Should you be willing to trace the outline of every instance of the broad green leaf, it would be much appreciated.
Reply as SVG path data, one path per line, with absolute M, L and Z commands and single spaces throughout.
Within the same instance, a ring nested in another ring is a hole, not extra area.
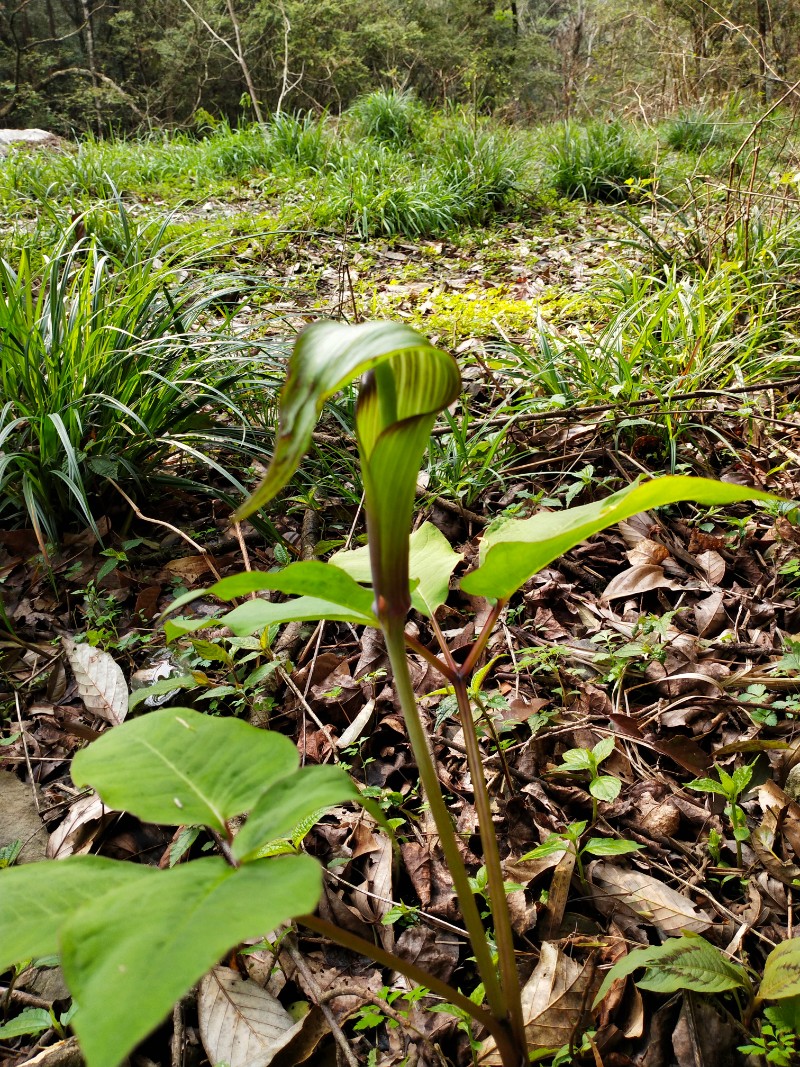
M 26 1008 L 16 1017 L 3 1025 L 0 1025 L 0 1041 L 28 1035 L 34 1036 L 42 1033 L 53 1026 L 52 1017 L 47 1010 L 40 1008 Z
M 631 841 L 608 838 L 591 838 L 586 844 L 581 851 L 594 856 L 599 856 L 620 855 L 630 853 L 641 850 L 644 846 Z
M 625 976 L 642 967 L 646 968 L 645 976 L 636 983 L 642 988 L 660 992 L 674 992 L 680 990 L 691 990 L 703 993 L 717 993 L 736 988 L 745 988 L 750 984 L 743 968 L 727 959 L 721 951 L 698 935 L 687 933 L 681 937 L 668 939 L 662 946 L 635 950 L 616 963 L 606 975 L 594 1002 L 595 1007 L 603 1000 L 614 981 Z
M 315 909 L 319 896 L 322 876 L 317 862 L 306 856 L 291 856 L 252 862 L 235 870 L 218 857 L 198 860 L 157 873 L 133 893 L 126 889 L 105 895 L 69 920 L 62 933 L 62 962 L 67 982 L 80 1007 L 72 1022 L 89 1067 L 115 1067 L 166 1015 L 174 1003 L 231 948 L 247 939 L 265 935 L 281 923 Z
M 759 999 L 777 1000 L 800 995 L 800 938 L 793 938 L 780 944 L 773 949 L 766 959 L 762 981 L 758 993 Z
M 372 596 L 370 592 L 362 588 L 354 578 L 336 565 L 319 561 L 298 561 L 276 572 L 244 572 L 224 578 L 207 588 L 190 592 L 180 597 L 170 605 L 168 612 L 173 611 L 200 597 L 212 596 L 224 601 L 239 599 L 259 591 L 276 591 L 298 596 L 307 595 L 352 609 L 358 613 L 365 615 L 371 615 Z
M 241 520 L 271 500 L 287 483 L 310 447 L 313 430 L 326 400 L 366 372 L 402 352 L 416 352 L 424 359 L 429 354 L 442 355 L 424 337 L 405 325 L 385 322 L 366 323 L 353 326 L 329 322 L 320 322 L 307 327 L 298 338 L 290 360 L 288 377 L 281 394 L 279 423 L 275 453 L 265 478 L 247 502 L 237 512 L 235 518 Z
M 445 537 L 432 523 L 426 521 L 411 534 L 409 541 L 409 572 L 412 604 L 416 610 L 429 618 L 448 599 L 450 576 L 464 555 L 454 551 Z M 336 553 L 329 561 L 359 582 L 372 584 L 369 548 L 365 546 L 358 549 Z
M 296 774 L 275 784 L 262 795 L 251 812 L 244 826 L 235 837 L 233 851 L 237 858 L 244 860 L 254 856 L 265 844 L 290 834 L 301 821 L 321 809 L 346 801 L 358 800 L 360 793 L 342 768 L 330 766 L 313 766 L 300 769 Z
M 636 983 L 640 988 L 665 993 L 687 990 L 709 994 L 713 994 L 736 988 L 742 988 L 748 985 L 747 975 L 742 967 L 732 962 L 717 948 L 698 935 L 686 934 L 680 938 L 667 940 L 658 950 L 658 954 L 648 962 L 645 976 Z
M 622 784 L 620 780 L 614 777 L 606 775 L 602 775 L 594 779 L 590 782 L 589 789 L 590 794 L 597 799 L 607 802 L 611 802 L 619 796 Z
M 111 730 L 74 757 L 71 774 L 77 786 L 91 785 L 110 808 L 129 811 L 145 821 L 175 825 L 202 824 L 224 832 L 226 821 L 252 808 L 263 792 L 277 781 L 296 772 L 299 760 L 296 748 L 286 736 L 256 728 L 241 720 L 213 718 L 183 707 L 157 710 Z
M 320 619 L 349 622 L 360 625 L 377 626 L 377 620 L 371 611 L 362 612 L 342 605 L 311 596 L 301 596 L 281 604 L 275 604 L 261 599 L 249 600 L 215 620 L 215 624 L 229 627 L 236 636 L 243 636 L 262 631 L 268 627 L 294 621 L 316 621 Z
M 775 501 L 780 498 L 747 487 L 701 478 L 682 476 L 667 476 L 631 486 L 595 503 L 557 512 L 542 512 L 525 519 L 505 518 L 492 525 L 485 533 L 481 545 L 479 567 L 461 580 L 461 586 L 468 594 L 506 600 L 532 576 L 573 547 L 595 534 L 640 512 L 682 501 L 691 501 L 704 505 L 721 505 L 747 500 Z
M 58 952 L 58 931 L 72 911 L 123 885 L 134 895 L 140 881 L 156 874 L 153 868 L 91 856 L 78 856 L 55 861 L 46 861 L 0 870 L 0 973 L 17 962 Z

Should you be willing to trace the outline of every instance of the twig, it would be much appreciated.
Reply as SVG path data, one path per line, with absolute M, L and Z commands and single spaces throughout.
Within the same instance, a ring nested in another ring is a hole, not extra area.
M 304 979 L 304 983 L 322 1012 L 331 1030 L 332 1035 L 340 1049 L 349 1067 L 360 1067 L 358 1062 L 333 1012 L 325 1001 L 321 990 L 313 974 L 295 945 L 291 935 L 285 939 L 284 944 L 297 969 Z
M 221 575 L 215 566 L 210 553 L 179 528 L 164 520 L 157 519 L 144 515 L 136 504 L 112 478 L 108 478 L 108 480 L 131 507 L 137 517 L 143 521 L 165 528 L 176 534 L 185 541 L 201 555 L 206 557 L 209 567 L 217 580 L 221 580 Z
M 183 1007 L 183 1002 L 179 1000 L 174 1007 L 172 1015 L 173 1031 L 171 1046 L 171 1067 L 183 1067 L 184 1038 L 185 1034 Z
M 41 811 L 36 789 L 36 782 L 34 777 L 23 724 L 21 714 L 19 695 L 15 689 L 14 694 L 15 700 L 16 714 L 20 729 L 26 765 L 30 779 L 33 792 L 34 801 L 37 812 L 41 817 Z

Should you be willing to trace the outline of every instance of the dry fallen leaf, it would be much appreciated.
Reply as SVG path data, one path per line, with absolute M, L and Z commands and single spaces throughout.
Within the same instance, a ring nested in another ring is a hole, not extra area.
M 125 719 L 128 709 L 128 691 L 122 671 L 111 655 L 100 649 L 84 644 L 77 645 L 71 638 L 63 637 L 62 643 L 77 682 L 80 695 L 87 710 L 114 725 L 118 725 Z
M 297 1048 L 285 1063 L 297 1063 L 308 1057 L 325 1031 L 320 1027 L 316 1011 L 296 1021 L 272 995 L 254 982 L 243 979 L 235 972 L 225 966 L 217 966 L 200 983 L 198 998 L 198 1012 L 201 1039 L 210 1063 L 224 1063 L 231 1067 L 266 1067 L 288 1046 L 307 1030 L 314 1031 L 314 1041 L 301 1041 L 304 1051 Z
M 18 863 L 34 862 L 44 858 L 48 834 L 37 809 L 36 796 L 37 786 L 23 782 L 10 771 L 0 771 L 0 848 L 18 840 L 22 842 L 23 847 L 19 855 Z
M 684 931 L 701 933 L 709 929 L 712 923 L 709 917 L 695 906 L 689 898 L 674 890 L 659 880 L 634 870 L 621 868 L 603 861 L 596 861 L 587 868 L 588 879 L 596 905 L 601 912 L 612 917 L 622 928 L 641 923 L 651 925 L 668 936 L 677 935 Z
M 571 958 L 557 943 L 545 941 L 541 944 L 539 962 L 522 991 L 522 1005 L 529 1052 L 546 1049 L 557 1050 L 569 1042 L 580 1029 L 592 1000 L 595 975 L 594 962 L 591 958 L 582 964 Z M 477 1058 L 482 1067 L 496 1067 L 502 1063 L 493 1039 L 489 1038 L 483 1044 Z
M 98 833 L 115 813 L 105 807 L 97 793 L 91 793 L 72 804 L 65 818 L 52 834 L 47 846 L 47 857 L 51 859 L 60 859 L 72 855 L 83 854 L 89 851 Z
M 696 556 L 696 561 L 704 573 L 706 579 L 710 585 L 718 585 L 724 577 L 726 572 L 726 564 L 724 559 L 717 551 L 711 550 L 707 550 L 702 552 Z
M 675 583 L 666 577 L 662 567 L 654 564 L 638 564 L 627 569 L 613 578 L 604 591 L 602 595 L 606 600 L 637 595 L 659 588 L 676 588 Z

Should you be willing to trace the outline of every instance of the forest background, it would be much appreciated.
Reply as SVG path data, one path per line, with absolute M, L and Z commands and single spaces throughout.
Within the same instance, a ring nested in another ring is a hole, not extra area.
M 632 5 L 620 0 L 517 0 L 510 4 L 488 0 L 134 0 L 4 0 L 0 5 L 0 120 L 9 127 L 42 126 L 62 134 L 86 130 L 126 132 L 144 125 L 201 123 L 207 114 L 216 119 L 261 118 L 272 110 L 325 109 L 336 115 L 378 84 L 412 89 L 426 102 L 437 105 L 469 103 L 476 109 L 526 121 L 603 114 L 651 117 L 703 99 L 712 103 L 736 93 L 770 103 L 797 79 L 800 68 L 800 4 L 784 0 L 650 0 Z

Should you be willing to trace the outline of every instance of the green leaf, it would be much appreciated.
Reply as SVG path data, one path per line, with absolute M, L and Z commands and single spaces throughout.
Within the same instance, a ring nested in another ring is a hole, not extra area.
M 592 780 L 589 785 L 589 791 L 592 796 L 599 800 L 611 802 L 619 796 L 622 784 L 620 780 L 614 777 L 606 775 L 602 775 Z
M 610 756 L 614 749 L 615 743 L 615 738 L 611 735 L 600 740 L 593 748 L 592 752 L 598 764 Z
M 646 966 L 654 956 L 660 952 L 660 946 L 652 948 L 642 949 L 636 949 L 628 953 L 628 955 L 617 961 L 606 974 L 593 1002 L 592 1008 L 596 1008 L 603 1000 L 614 983 L 618 980 L 631 974 L 636 970 Z
M 720 782 L 714 779 L 708 778 L 700 778 L 687 783 L 687 787 L 698 791 L 710 793 L 725 797 L 729 794 Z
M 126 889 L 108 894 L 84 908 L 67 923 L 62 934 L 62 960 L 67 983 L 80 1006 L 72 1022 L 89 1067 L 115 1067 L 165 1016 L 175 1002 L 230 949 L 244 940 L 268 934 L 279 924 L 315 909 L 319 896 L 322 876 L 317 862 L 306 856 L 292 856 L 253 862 L 234 870 L 219 857 L 198 860 L 156 874 L 133 893 Z
M 747 487 L 701 478 L 682 476 L 667 476 L 631 486 L 600 501 L 564 511 L 539 513 L 527 519 L 504 518 L 490 527 L 482 538 L 479 568 L 461 580 L 461 588 L 469 594 L 506 600 L 532 576 L 573 547 L 606 528 L 643 511 L 682 501 L 692 501 L 705 505 L 721 505 L 747 500 L 775 501 L 780 498 Z
M 361 795 L 348 775 L 340 768 L 331 766 L 312 766 L 300 769 L 296 774 L 275 784 L 261 796 L 234 840 L 233 851 L 237 859 L 245 860 L 256 855 L 263 846 L 279 838 L 286 837 L 307 817 L 334 804 L 358 800 Z
M 463 558 L 463 553 L 455 552 L 445 537 L 432 523 L 426 521 L 411 534 L 409 541 L 409 572 L 412 604 L 416 610 L 430 618 L 440 606 L 445 603 L 449 594 L 449 579 L 454 569 Z M 355 550 L 337 553 L 331 558 L 331 562 L 358 582 L 372 584 L 369 548 L 365 546 Z
M 603 1000 L 614 981 L 630 974 L 642 967 L 646 967 L 646 975 L 636 983 L 642 988 L 665 993 L 686 990 L 712 994 L 736 988 L 748 988 L 749 981 L 743 968 L 727 959 L 720 950 L 698 935 L 686 933 L 682 937 L 669 939 L 661 946 L 635 950 L 616 963 L 606 975 L 594 1001 L 593 1008 Z
M 200 597 L 213 596 L 224 601 L 244 598 L 254 592 L 267 591 L 276 591 L 298 596 L 310 596 L 351 609 L 358 614 L 370 616 L 372 612 L 372 595 L 339 566 L 319 561 L 297 561 L 279 571 L 269 572 L 244 572 L 224 578 L 205 589 L 192 591 L 178 598 L 167 610 L 171 612 Z
M 131 812 L 146 821 L 171 825 L 202 824 L 224 832 L 226 821 L 252 808 L 262 793 L 278 780 L 296 772 L 299 760 L 295 746 L 285 736 L 255 728 L 242 720 L 212 718 L 190 709 L 172 708 L 155 711 L 110 730 L 74 757 L 71 774 L 77 786 L 91 785 L 110 808 Z
M 176 675 L 161 679 L 148 686 L 132 691 L 128 698 L 128 712 L 132 710 L 151 696 L 161 695 L 179 690 L 196 688 L 198 683 L 194 675 Z
M 657 951 L 657 955 L 649 961 L 645 976 L 636 983 L 640 988 L 665 993 L 687 990 L 709 994 L 720 993 L 730 989 L 747 987 L 748 981 L 746 973 L 742 967 L 732 962 L 717 948 L 698 935 L 685 934 L 680 938 L 667 940 Z
M 243 636 L 262 631 L 268 627 L 294 621 L 316 621 L 320 619 L 349 622 L 360 625 L 377 626 L 377 620 L 371 612 L 363 613 L 339 604 L 308 596 L 301 596 L 281 604 L 275 604 L 261 599 L 249 600 L 214 621 L 214 625 L 226 625 L 237 636 Z
M 569 847 L 570 843 L 566 838 L 559 835 L 552 835 L 541 844 L 531 851 L 525 854 L 521 857 L 521 861 L 525 861 L 537 858 L 542 858 L 560 852 L 566 851 Z
M 0 973 L 16 962 L 56 953 L 58 949 L 58 933 L 69 913 L 123 885 L 133 894 L 140 881 L 157 874 L 152 868 L 90 856 L 78 856 L 56 861 L 42 861 L 0 871 Z
M 800 995 L 800 939 L 794 938 L 781 943 L 772 950 L 766 959 L 762 981 L 758 993 L 760 999 L 777 1000 Z
M 581 748 L 569 749 L 563 754 L 562 759 L 563 763 L 568 770 L 573 771 L 588 771 L 593 769 L 589 751 Z
M 289 373 L 280 398 L 280 417 L 275 452 L 265 478 L 254 493 L 235 515 L 237 521 L 245 518 L 274 497 L 287 483 L 310 447 L 313 430 L 326 400 L 366 372 L 402 352 L 442 355 L 421 335 L 404 325 L 385 322 L 366 323 L 353 326 L 329 322 L 320 322 L 307 327 L 297 339 L 289 365 Z
M 39 1008 L 26 1008 L 16 1017 L 3 1025 L 0 1025 L 0 1039 L 9 1039 L 21 1036 L 38 1035 L 42 1033 L 53 1025 L 52 1017 L 47 1010 Z
M 591 838 L 586 844 L 581 851 L 596 856 L 601 856 L 620 855 L 630 853 L 641 850 L 644 846 L 631 841 L 608 838 Z

